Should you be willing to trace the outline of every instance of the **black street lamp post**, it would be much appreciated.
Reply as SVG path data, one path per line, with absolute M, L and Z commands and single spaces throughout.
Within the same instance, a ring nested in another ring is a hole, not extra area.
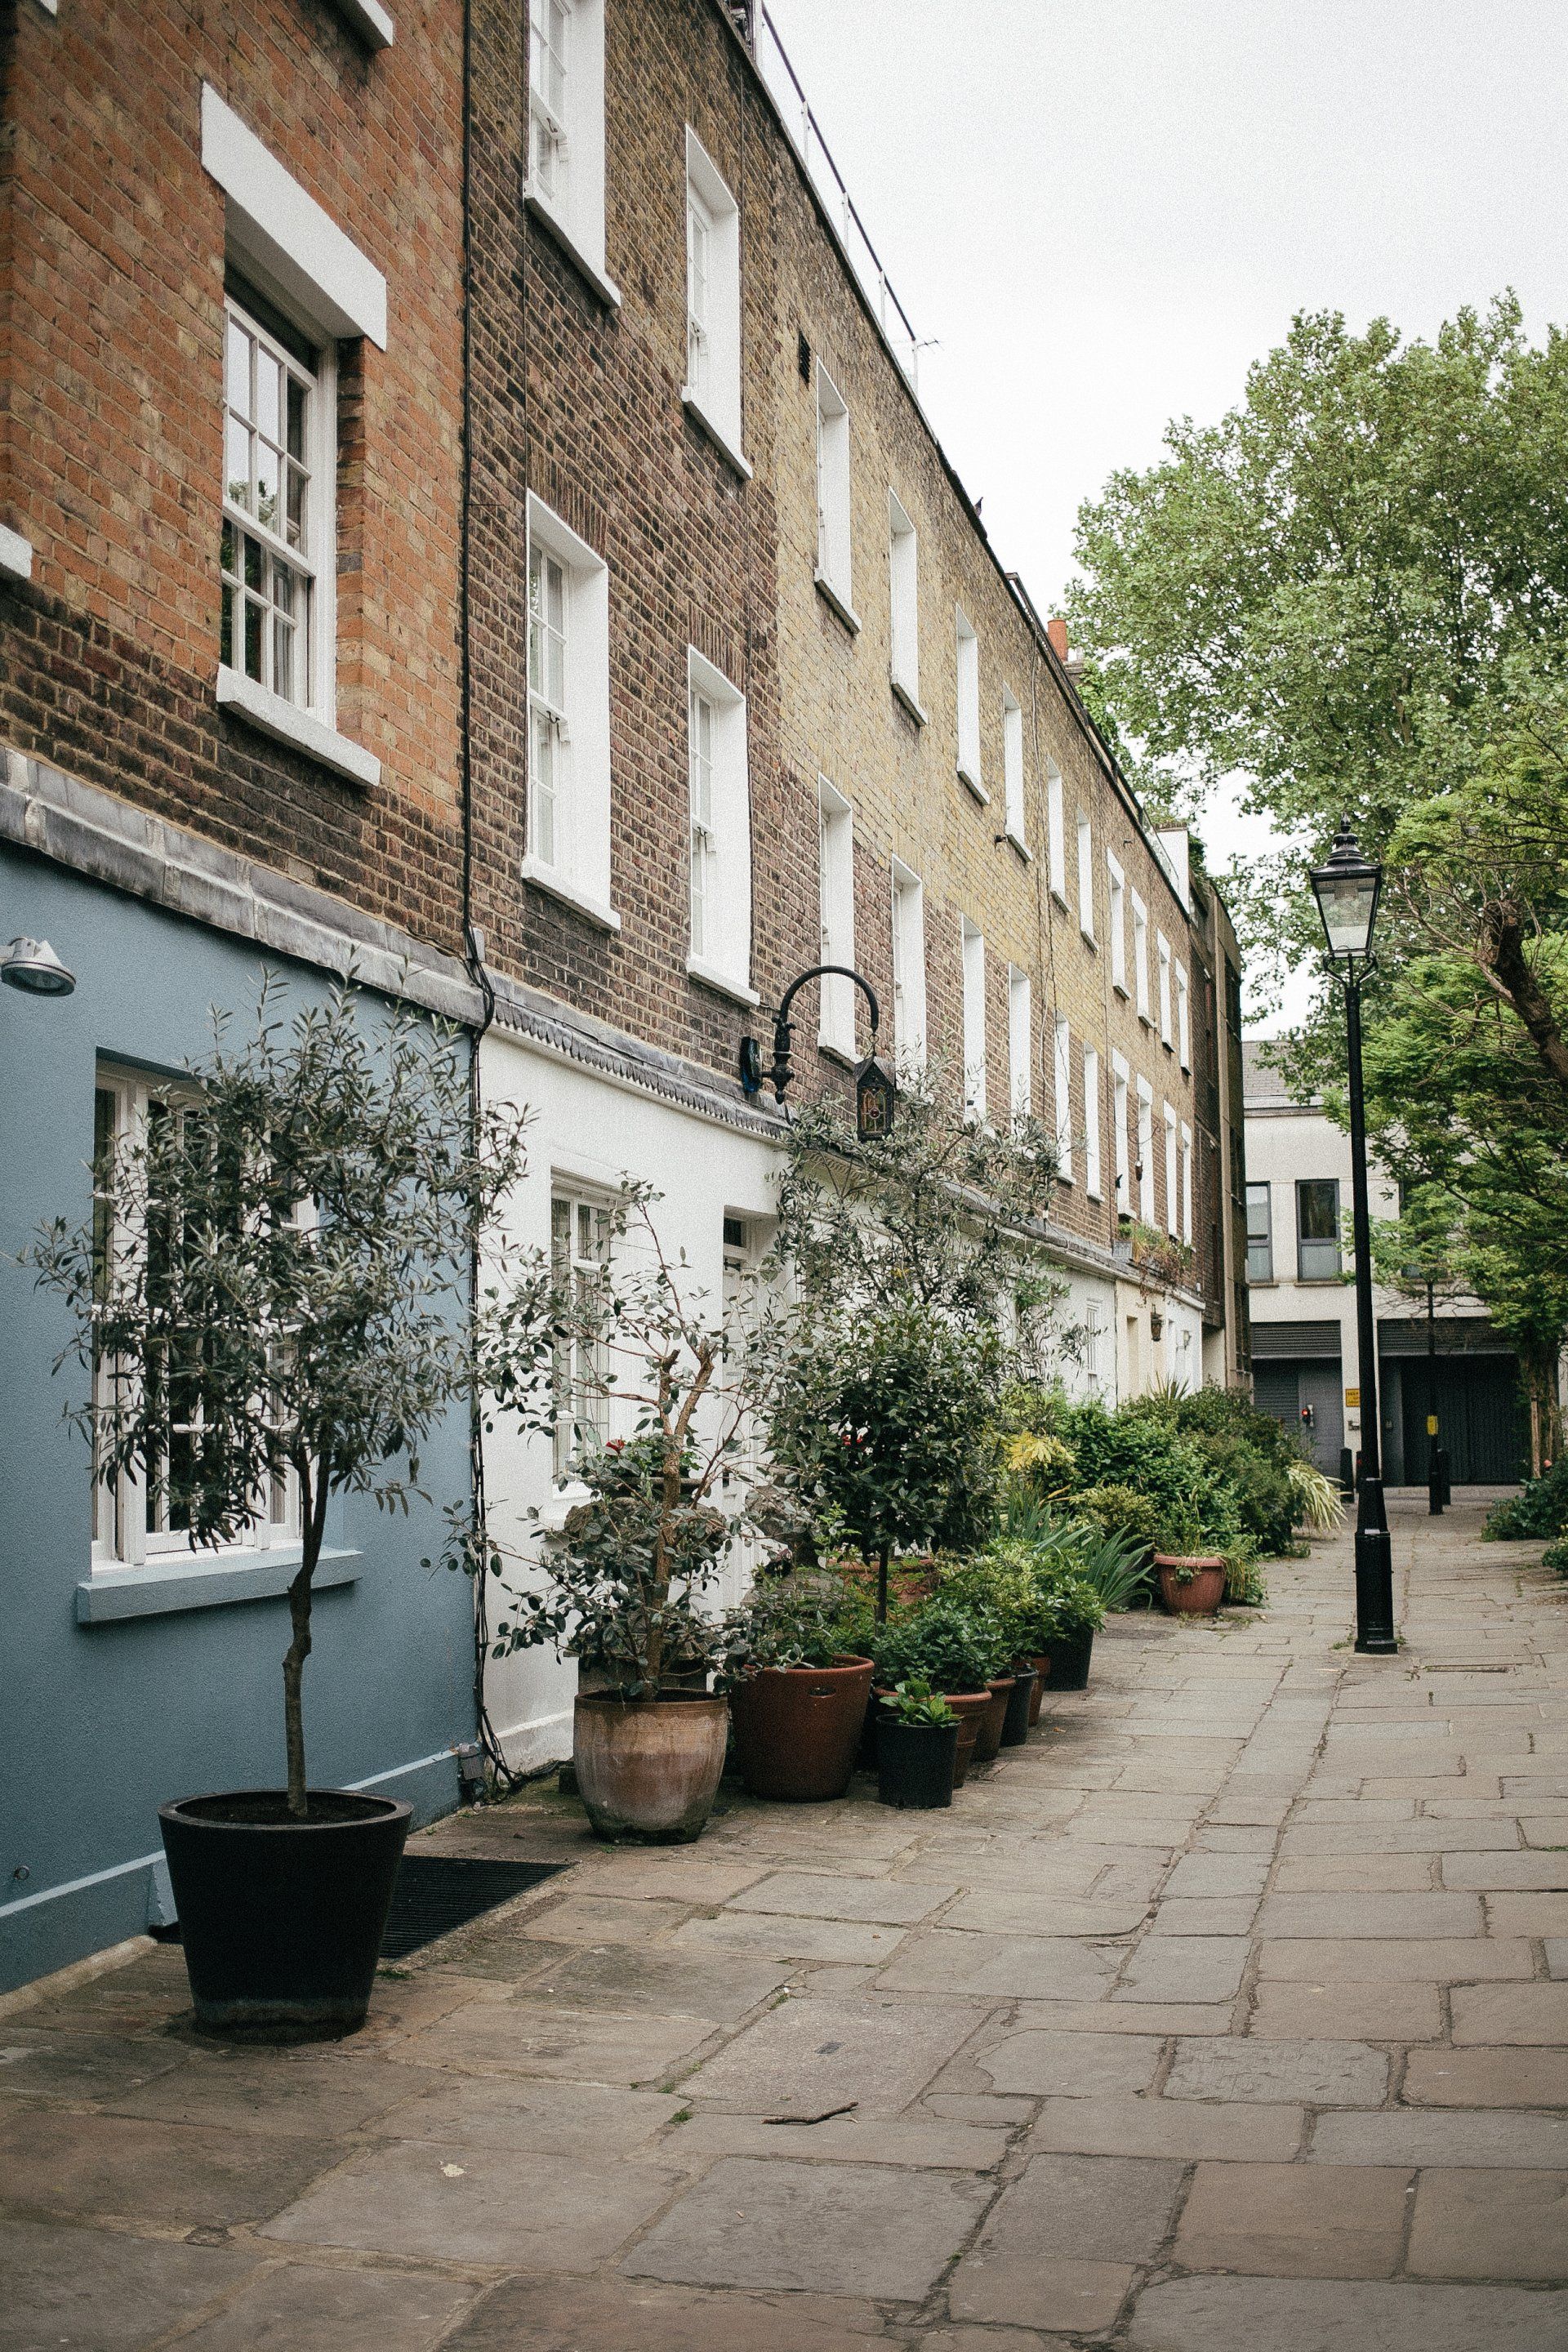
M 1430 1276 L 1426 1282 L 1427 1302 L 1427 1394 L 1426 1430 L 1427 1435 L 1429 1515 L 1441 1516 L 1445 1507 L 1444 1476 L 1444 1453 L 1439 1442 L 1439 1420 L 1437 1396 L 1435 1299 L 1435 1284 Z
M 1333 961 L 1344 965 L 1352 1159 L 1353 1248 L 1358 1325 L 1362 1456 L 1355 1537 L 1356 1651 L 1376 1654 L 1394 1654 L 1397 1646 L 1394 1624 L 1391 1548 L 1382 1482 L 1362 1054 L 1361 987 L 1370 955 L 1382 878 L 1382 866 L 1364 857 L 1349 828 L 1342 824 L 1327 863 L 1310 876 Z

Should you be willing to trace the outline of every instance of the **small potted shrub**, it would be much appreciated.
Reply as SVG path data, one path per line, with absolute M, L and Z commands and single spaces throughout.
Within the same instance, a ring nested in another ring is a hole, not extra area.
M 869 1647 L 873 1628 L 869 1603 L 829 1577 L 794 1574 L 765 1582 L 729 1622 L 742 1664 L 729 1696 L 737 1763 L 749 1792 L 763 1798 L 790 1801 L 820 1801 L 843 1797 L 852 1774 L 870 1696 L 873 1668 Z
M 1171 1514 L 1162 1529 L 1163 1542 L 1155 1551 L 1153 1562 L 1164 1607 L 1172 1613 L 1214 1615 L 1225 1598 L 1227 1567 L 1225 1554 L 1205 1548 L 1201 1517 L 1194 1507 Z
M 1042 1542 L 1005 1532 L 983 1551 L 943 1577 L 943 1591 L 963 1603 L 984 1613 L 996 1626 L 1000 1651 L 1012 1679 L 1001 1696 L 1000 1720 L 996 1709 L 997 1683 L 992 1678 L 993 1707 L 978 1740 L 977 1761 L 997 1751 L 989 1742 L 994 1722 L 998 1745 L 1021 1745 L 1038 1713 L 1037 1692 L 1049 1671 L 1048 1644 L 1057 1629 L 1049 1580 L 1051 1562 L 1061 1556 L 1053 1537 Z
M 1094 1636 L 1103 1624 L 1106 1612 L 1104 1601 L 1091 1583 L 1075 1571 L 1057 1577 L 1049 1589 L 1055 1627 L 1047 1648 L 1050 1690 L 1080 1690 L 1088 1685 Z
M 873 1652 L 878 1686 L 883 1690 L 918 1678 L 943 1696 L 960 1719 L 954 1784 L 963 1786 L 981 1720 L 991 1705 L 990 1678 L 996 1665 L 995 1630 L 973 1612 L 940 1596 L 901 1619 L 879 1629 Z
M 879 1738 L 879 1797 L 882 1803 L 901 1808 L 939 1809 L 952 1804 L 959 1734 L 959 1717 L 946 1699 L 916 1676 L 883 1696 Z
M 91 1438 L 97 1479 L 155 1479 L 194 1552 L 246 1538 L 270 1488 L 288 1480 L 299 1499 L 300 1560 L 288 1590 L 291 1637 L 281 1662 L 285 1786 L 205 1793 L 163 1804 L 159 1812 L 199 2029 L 234 2038 L 295 2041 L 342 2035 L 362 2024 L 411 1811 L 405 1801 L 308 1783 L 303 1700 L 316 1575 L 333 1496 L 367 1493 L 390 1511 L 421 1496 L 419 1452 L 453 1404 L 467 1405 L 474 1377 L 468 1278 L 468 1255 L 524 1168 L 520 1118 L 503 1114 L 470 1118 L 468 1043 L 407 1013 L 383 1024 L 346 985 L 284 1024 L 268 987 L 250 1044 L 216 1051 L 162 1093 L 145 1127 L 95 1168 L 96 1220 L 76 1234 L 57 1223 L 36 1244 L 31 1261 L 75 1309 L 78 1359 L 94 1376 L 95 1402 L 71 1415 Z M 526 1285 L 503 1297 L 518 1344 L 542 1329 Z
M 574 1707 L 573 1759 L 578 1788 L 595 1833 L 607 1839 L 677 1843 L 700 1836 L 716 1797 L 728 1744 L 729 1697 L 706 1686 L 738 1666 L 735 1635 L 705 1601 L 732 1540 L 747 1523 L 743 1506 L 726 1512 L 716 1501 L 752 1418 L 761 1408 L 782 1347 L 765 1297 L 729 1333 L 665 1252 L 651 1213 L 652 1189 L 628 1180 L 611 1215 L 608 1255 L 598 1282 L 585 1282 L 579 1269 L 539 1268 L 551 1350 L 545 1365 L 496 1318 L 482 1364 L 492 1414 L 511 1413 L 525 1430 L 551 1433 L 569 1414 L 575 1441 L 572 1472 L 585 1493 L 537 1546 L 545 1588 L 509 1592 L 511 1614 L 497 1624 L 496 1654 L 546 1643 L 592 1673 L 598 1687 L 580 1688 Z M 500 1549 L 481 1525 L 468 1538 L 497 1573 Z M 598 1425 L 617 1415 L 634 1433 L 605 1440 Z

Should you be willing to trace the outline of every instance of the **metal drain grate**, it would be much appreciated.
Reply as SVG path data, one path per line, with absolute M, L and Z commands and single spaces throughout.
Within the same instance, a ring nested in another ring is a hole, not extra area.
M 384 1961 L 401 1958 L 507 1902 L 554 1874 L 565 1865 L 405 1854 L 401 1865 L 380 1953 Z
M 1418 1671 L 1425 1674 L 1476 1674 L 1497 1675 L 1511 1673 L 1516 1670 L 1519 1662 L 1498 1663 L 1494 1662 L 1434 1662 L 1422 1664 Z

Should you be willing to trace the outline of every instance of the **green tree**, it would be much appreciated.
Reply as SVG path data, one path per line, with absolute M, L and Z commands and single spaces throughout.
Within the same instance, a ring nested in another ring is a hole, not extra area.
M 215 1050 L 156 1096 L 143 1131 L 111 1148 L 94 1169 L 95 1216 L 78 1230 L 55 1221 L 30 1253 L 41 1283 L 62 1290 L 76 1316 L 72 1356 L 91 1377 L 92 1397 L 70 1413 L 92 1442 L 95 1475 L 108 1486 L 131 1473 L 162 1494 L 170 1525 L 185 1528 L 193 1549 L 243 1538 L 274 1481 L 298 1482 L 302 1559 L 289 1589 L 292 1636 L 283 1664 L 288 1806 L 298 1818 L 308 1812 L 301 1677 L 311 1646 L 312 1589 L 333 1494 L 367 1493 L 389 1511 L 422 1496 L 420 1450 L 449 1407 L 472 1396 L 469 1259 L 524 1167 L 522 1115 L 500 1110 L 470 1119 L 468 1041 L 402 1009 L 382 1026 L 348 985 L 283 1022 L 268 988 L 251 1039 L 234 1049 L 220 1021 Z

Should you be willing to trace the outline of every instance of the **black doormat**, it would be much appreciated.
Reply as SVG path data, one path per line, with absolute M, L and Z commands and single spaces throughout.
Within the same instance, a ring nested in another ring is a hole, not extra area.
M 404 1855 L 380 1951 L 383 1961 L 401 1959 L 553 1875 L 565 1865 L 510 1861 Z
M 380 1951 L 382 1961 L 399 1960 L 510 1900 L 569 1865 L 405 1854 L 402 1860 Z M 178 1922 L 152 1927 L 149 1932 L 159 1942 L 178 1944 L 183 1940 Z

